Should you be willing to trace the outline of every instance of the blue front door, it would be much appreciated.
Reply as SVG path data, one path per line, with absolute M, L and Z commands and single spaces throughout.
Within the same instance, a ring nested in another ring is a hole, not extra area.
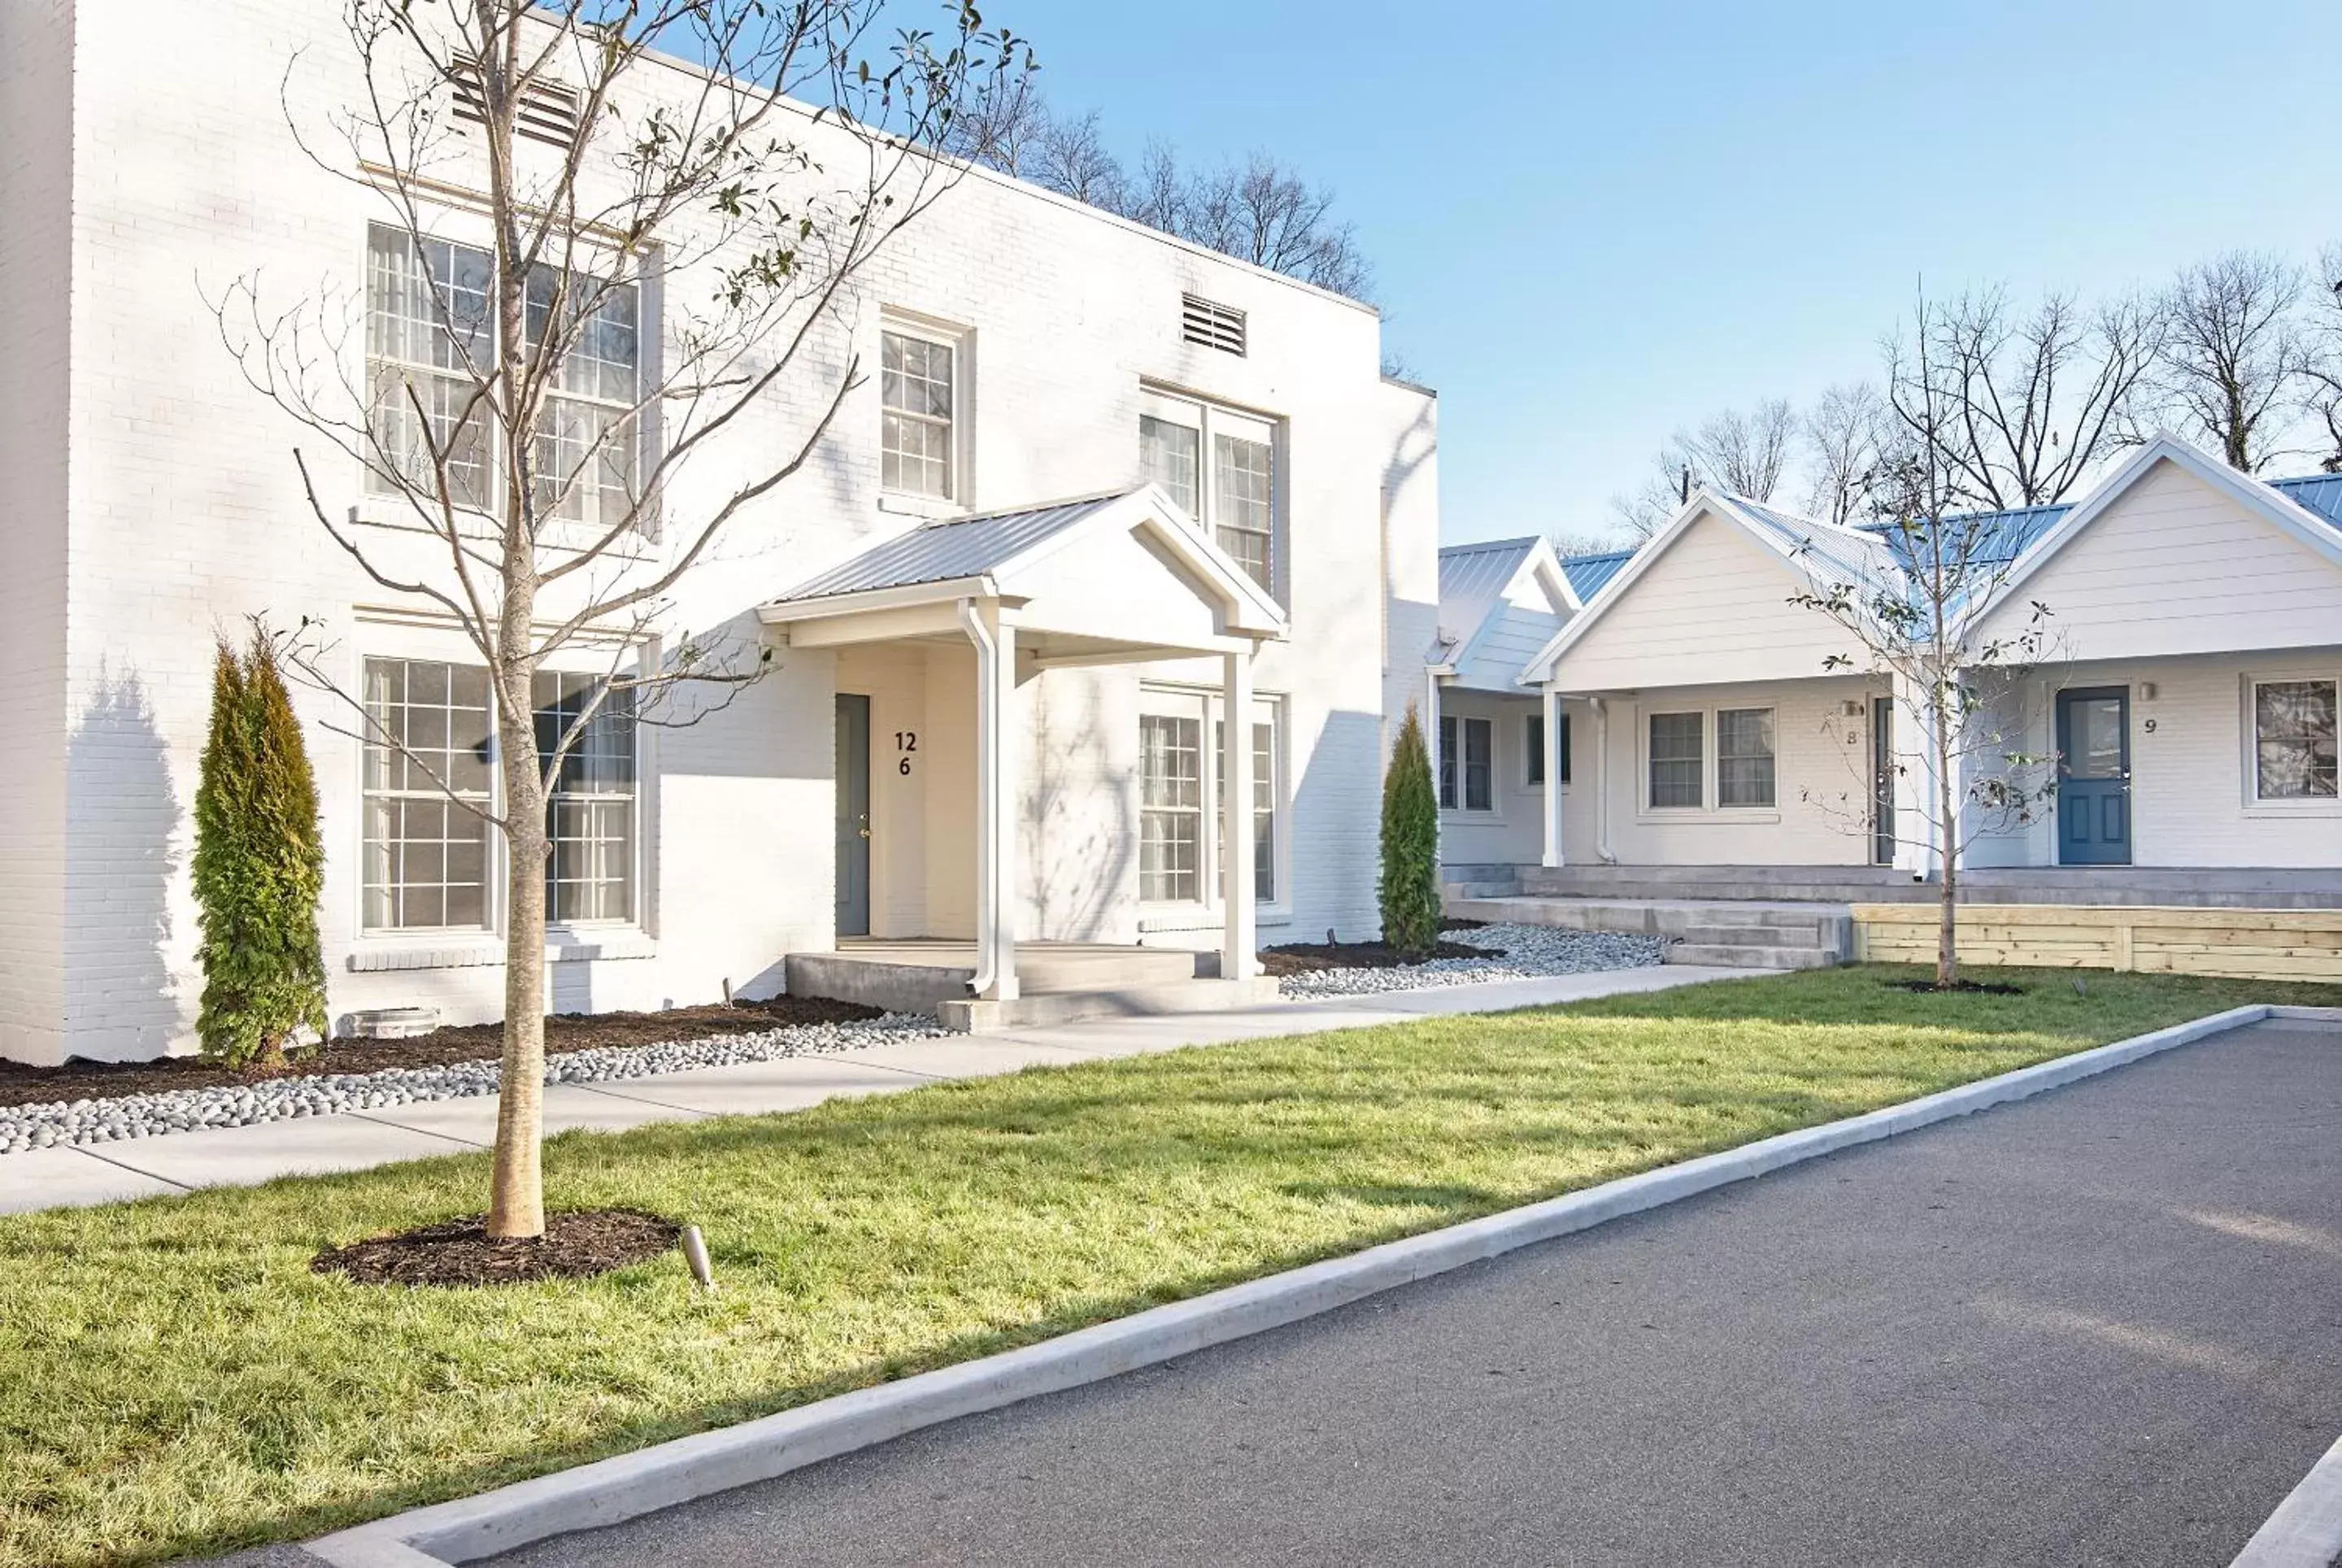
M 2120 865 L 2131 862 L 2130 787 L 2127 688 L 2072 689 L 2059 693 L 2057 702 L 2058 781 L 2056 800 L 2060 863 L 2070 865 Z

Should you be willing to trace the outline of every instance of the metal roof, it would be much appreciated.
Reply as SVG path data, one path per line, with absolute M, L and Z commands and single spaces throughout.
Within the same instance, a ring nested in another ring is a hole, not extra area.
M 1438 634 L 1444 645 L 1453 647 L 1469 640 L 1538 543 L 1536 537 L 1530 537 L 1445 547 L 1439 552 Z
M 2319 474 L 2266 481 L 2269 486 L 2325 522 L 2342 531 L 2342 474 Z
M 1635 550 L 1625 549 L 1566 558 L 1560 562 L 1562 570 L 1582 604 L 1588 602 L 1634 558 Z
M 886 540 L 779 595 L 775 602 L 787 602 L 983 576 L 1051 537 L 1076 526 L 1136 492 L 1136 487 L 1024 509 L 936 520 Z

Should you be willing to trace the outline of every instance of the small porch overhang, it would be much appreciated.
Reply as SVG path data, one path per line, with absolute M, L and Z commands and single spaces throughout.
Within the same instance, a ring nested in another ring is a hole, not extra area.
M 1254 659 L 1261 644 L 1287 637 L 1284 610 L 1161 489 L 1150 484 L 1015 510 L 936 521 L 879 543 L 757 608 L 768 633 L 796 648 L 835 648 L 877 642 L 966 640 L 976 651 L 977 900 L 973 993 L 988 1000 L 1014 1001 L 1018 994 L 1015 900 L 1018 786 L 1008 719 L 1016 688 L 1049 668 L 1219 657 L 1228 712 L 1251 710 Z M 1221 976 L 1239 980 L 1254 974 L 1253 813 L 1253 753 L 1243 726 L 1226 726 L 1221 829 L 1226 844 Z

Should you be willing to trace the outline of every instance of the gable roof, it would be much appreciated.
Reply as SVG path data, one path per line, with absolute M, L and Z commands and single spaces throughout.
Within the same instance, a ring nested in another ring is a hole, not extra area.
M 766 607 L 766 620 L 792 619 L 779 607 L 927 588 L 955 588 L 996 595 L 1002 578 L 1039 563 L 1093 531 L 1147 529 L 1188 568 L 1207 581 L 1230 608 L 1232 621 L 1248 630 L 1282 637 L 1286 628 L 1286 615 L 1272 597 L 1197 527 L 1159 486 L 1150 483 L 1011 510 L 935 520 L 884 540 L 779 595 Z
M 1666 525 L 1615 564 L 1602 557 L 1600 585 L 1581 613 L 1572 618 L 1524 668 L 1517 681 L 1525 686 L 1541 683 L 1560 654 L 1587 633 L 1623 598 L 1666 549 L 1703 515 L 1717 517 L 1759 543 L 1804 583 L 1826 590 L 1833 585 L 1831 573 L 1843 573 L 1848 580 L 1866 581 L 1882 569 L 1894 569 L 1883 541 L 1855 529 L 1812 520 L 1726 492 L 1703 488 L 1695 492 Z
M 2121 496 L 2164 461 L 2169 461 L 2316 552 L 2342 566 L 2342 486 L 2331 482 L 2342 476 L 2313 476 L 2267 482 L 2242 473 L 2183 439 L 2165 432 L 2140 447 L 2121 463 L 2082 502 L 2064 508 L 2038 508 L 2001 515 L 2013 518 L 2051 513 L 2014 554 L 2014 564 L 1984 608 L 1987 615 L 2017 594 L 2017 590 Z
M 1443 547 L 1438 553 L 1439 586 L 1438 621 L 1435 641 L 1426 658 L 1431 664 L 1461 664 L 1468 658 L 1523 573 L 1534 573 L 1556 620 L 1575 614 L 1584 603 L 1547 540 L 1539 535 Z

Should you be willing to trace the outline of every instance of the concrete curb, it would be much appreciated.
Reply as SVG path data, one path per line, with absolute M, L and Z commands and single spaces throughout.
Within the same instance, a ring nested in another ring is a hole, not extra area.
M 362 1525 L 307 1543 L 307 1551 L 339 1568 L 443 1568 L 515 1549 L 549 1536 L 596 1528 L 785 1473 L 936 1424 L 1105 1379 L 1320 1314 L 1378 1292 L 1848 1148 L 2020 1100 L 2271 1017 L 2329 1018 L 2337 1010 L 2250 1005 L 1939 1092 L 1907 1103 L 1788 1133 L 1173 1303 L 1021 1348 Z
M 2252 1537 L 2233 1562 L 2232 1568 L 2328 1568 L 2342 1558 L 2342 1440 L 2337 1440 Z

